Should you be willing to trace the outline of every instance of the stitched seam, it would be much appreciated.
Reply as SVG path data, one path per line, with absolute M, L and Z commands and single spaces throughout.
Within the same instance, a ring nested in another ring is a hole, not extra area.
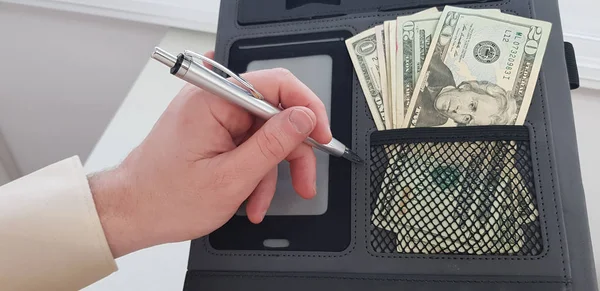
M 457 6 L 459 5 L 465 7 L 482 7 L 480 6 L 489 7 L 494 7 L 501 6 L 507 4 L 511 2 L 511 0 L 504 1 L 496 0 L 490 0 L 495 2 L 491 3 L 479 4 L 472 3 L 468 4 L 454 4 L 450 3 L 450 4 L 445 3 L 433 4 L 429 4 L 422 7 L 427 7 L 451 5 Z M 385 6 L 379 7 L 383 9 L 389 8 L 394 8 L 399 6 L 395 5 L 386 5 L 388 6 Z M 455 1 L 459 1 L 461 0 L 457 0 Z M 473 0 L 468 0 L 471 1 Z M 477 1 L 472 1 L 475 2 Z M 400 9 L 402 8 L 397 8 Z
M 230 48 L 233 42 L 237 41 L 237 40 L 249 38 L 251 36 L 259 36 L 264 37 L 280 35 L 291 32 L 308 32 L 315 31 L 324 32 L 331 29 L 335 28 L 342 29 L 349 29 L 355 35 L 357 31 L 357 28 L 351 25 L 337 25 L 333 26 L 322 27 L 310 28 L 303 28 L 283 31 L 255 33 L 251 33 L 242 35 L 237 35 L 232 37 L 228 39 L 225 45 L 225 48 Z M 225 57 L 227 59 L 229 59 L 230 50 L 226 50 Z
M 455 135 L 443 137 L 426 137 L 427 141 L 422 141 L 425 143 L 431 140 L 446 140 L 450 142 L 460 141 L 460 139 L 481 138 L 496 138 L 499 140 L 506 138 L 512 138 L 516 139 L 523 138 L 523 135 L 515 134 L 492 134 L 475 133 L 467 135 Z M 408 143 L 412 144 L 418 142 L 404 142 L 407 140 L 412 140 L 410 137 L 402 136 L 400 137 L 389 137 L 381 139 L 376 142 L 373 142 L 373 144 L 378 145 L 388 145 L 389 143 L 400 144 Z
M 523 126 L 503 126 L 502 129 L 483 131 L 477 131 L 473 130 L 465 131 L 466 128 L 456 128 L 449 130 L 457 132 L 439 131 L 439 128 L 433 131 L 427 131 L 418 129 L 402 130 L 393 130 L 377 132 L 371 135 L 370 143 L 373 145 L 385 145 L 391 142 L 397 143 L 399 142 L 412 143 L 427 142 L 431 140 L 447 140 L 452 143 L 456 138 L 469 139 L 482 139 L 499 140 L 507 138 L 512 138 L 518 141 L 529 141 L 529 131 Z
M 256 274 L 226 274 L 211 272 L 203 272 L 200 274 L 196 274 L 192 273 L 192 276 L 201 277 L 217 277 L 240 278 L 250 278 L 269 279 L 274 278 L 279 279 L 283 278 L 288 279 L 305 279 L 338 280 L 367 281 L 391 281 L 396 282 L 400 281 L 407 282 L 453 283 L 480 283 L 484 284 L 505 283 L 511 284 L 534 283 L 560 283 L 567 284 L 573 282 L 569 280 L 461 280 L 427 279 L 394 278 L 376 278 L 341 276 L 324 276 L 314 275 L 310 276 L 304 275 L 296 275 Z
M 543 84 L 542 76 L 538 77 L 539 84 L 538 89 L 540 93 L 540 99 L 542 110 L 542 116 L 544 120 L 544 127 L 546 142 L 546 147 L 548 154 L 548 158 L 550 170 L 551 185 L 553 197 L 553 201 L 555 210 L 556 218 L 556 225 L 558 232 L 561 259 L 563 267 L 563 277 L 567 282 L 566 266 L 564 258 L 564 253 L 561 229 L 561 225 L 559 217 L 559 214 L 556 195 L 554 176 L 554 170 L 552 166 L 552 159 L 550 153 L 549 137 L 548 136 L 545 101 L 545 97 L 542 84 Z M 550 246 L 547 229 L 546 232 L 546 242 L 547 250 L 545 255 L 549 252 Z M 531 0 L 528 2 L 529 16 L 533 15 L 531 4 Z M 541 190 L 542 185 L 539 171 L 538 172 L 538 176 L 540 187 L 540 193 L 544 193 Z M 534 137 L 538 135 L 535 134 L 535 128 L 536 127 L 532 126 L 534 133 Z M 544 219 L 545 228 L 547 228 L 547 221 Z M 541 199 L 543 206 L 543 195 L 540 195 Z M 539 163 L 537 168 L 539 169 Z
M 533 134 L 533 145 L 535 149 L 534 151 L 531 151 L 532 155 L 531 159 L 532 164 L 534 156 L 535 158 L 537 173 L 537 185 L 539 189 L 538 196 L 540 204 L 540 207 L 538 207 L 541 213 L 540 221 L 544 227 L 545 240 L 543 257 L 547 256 L 550 250 L 550 243 L 548 233 L 548 223 L 546 217 L 546 212 L 543 191 L 542 189 L 543 187 L 539 162 L 538 148 L 537 143 L 537 133 L 535 125 L 529 122 L 525 122 L 531 127 Z M 538 79 L 538 83 L 542 80 Z M 543 93 L 541 97 L 543 100 Z
M 359 114 L 357 109 L 359 100 L 359 82 L 355 74 L 351 74 L 353 75 L 352 80 L 354 83 L 353 93 L 351 98 L 354 105 L 352 109 L 354 113 L 354 130 L 352 138 L 353 142 L 353 149 L 358 149 L 358 126 Z M 352 165 L 352 172 L 354 183 L 354 190 L 351 194 L 353 198 L 354 202 L 354 207 L 355 208 L 351 209 L 354 220 L 354 223 L 351 227 L 353 228 L 352 247 L 351 253 L 356 246 L 357 240 L 357 229 L 358 223 L 357 219 L 358 199 L 358 187 L 357 176 L 358 172 L 356 166 Z M 365 179 L 365 185 L 367 182 L 365 177 Z
M 555 187 L 554 174 L 554 169 L 552 165 L 552 161 L 550 153 L 550 148 L 548 132 L 547 128 L 546 111 L 545 101 L 544 94 L 542 90 L 543 86 L 539 86 L 539 90 L 541 97 L 541 103 L 544 121 L 544 129 L 546 141 L 546 149 L 548 153 L 548 157 L 550 172 L 552 194 L 556 217 L 556 224 L 558 233 L 561 259 L 563 267 L 563 277 L 565 280 L 567 279 L 566 268 L 564 257 L 564 253 L 562 236 L 560 219 L 557 202 L 557 195 Z M 540 77 L 539 82 L 541 85 L 542 81 Z M 547 243 L 549 249 L 550 245 Z M 540 182 L 540 188 L 541 186 L 541 180 Z M 546 239 L 549 240 L 549 238 Z
M 288 21 L 292 20 L 291 22 L 283 23 L 276 23 L 252 25 L 253 24 L 245 25 L 240 25 L 237 20 L 233 22 L 238 30 L 243 30 L 256 29 L 268 27 L 277 27 L 294 26 L 304 24 L 310 24 L 331 22 L 335 22 L 343 20 L 385 16 L 388 15 L 406 15 L 416 13 L 414 11 L 425 7 L 414 6 L 412 7 L 407 7 L 404 9 L 400 8 L 396 11 L 379 12 L 371 10 L 376 7 L 367 7 L 367 8 L 339 11 L 335 10 L 331 12 L 332 14 L 343 12 L 356 14 L 357 13 L 369 12 L 374 14 L 370 15 L 348 16 L 332 17 L 328 19 L 292 21 L 300 17 L 296 16 L 291 16 L 278 19 L 277 21 Z M 499 2 L 480 4 L 461 4 L 460 6 L 472 8 L 499 7 L 510 3 L 512 0 L 499 1 L 495 0 Z M 239 15 L 239 0 L 238 0 L 235 9 L 235 15 Z M 396 7 L 393 5 L 386 5 L 379 8 L 391 8 Z M 452 4 L 444 4 L 440 3 L 440 5 L 454 5 Z M 426 5 L 432 7 L 435 5 Z

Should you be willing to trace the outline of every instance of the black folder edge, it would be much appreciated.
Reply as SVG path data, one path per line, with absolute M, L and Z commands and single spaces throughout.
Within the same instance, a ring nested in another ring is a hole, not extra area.
M 445 4 L 475 8 L 501 8 L 504 12 L 550 21 L 554 24 L 531 110 L 525 125 L 531 131 L 533 152 L 532 157 L 539 180 L 539 190 L 545 200 L 543 225 L 549 244 L 548 253 L 540 258 L 506 259 L 493 257 L 482 258 L 443 256 L 378 256 L 366 251 L 364 239 L 356 233 L 364 234 L 364 217 L 365 197 L 356 197 L 365 193 L 353 193 L 353 240 L 350 248 L 341 253 L 295 252 L 228 251 L 222 252 L 212 250 L 205 237 L 192 241 L 184 290 L 238 290 L 238 286 L 260 290 L 277 290 L 284 286 L 289 290 L 299 290 L 300 286 L 318 289 L 343 287 L 349 290 L 363 290 L 364 286 L 359 282 L 368 282 L 371 290 L 397 290 L 403 286 L 412 290 L 434 290 L 450 288 L 466 290 L 506 290 L 505 284 L 512 284 L 509 290 L 598 290 L 584 193 L 582 186 L 576 135 L 569 89 L 578 86 L 573 69 L 574 58 L 569 46 L 564 45 L 557 1 L 533 0 L 508 0 L 477 4 L 455 5 L 461 1 L 438 0 L 436 6 Z M 356 33 L 398 15 L 411 14 L 431 6 L 431 1 L 407 1 L 400 5 L 403 9 L 390 12 L 384 7 L 354 11 L 341 15 L 308 20 L 300 18 L 279 23 L 245 25 L 237 21 L 239 1 L 222 1 L 215 60 L 227 64 L 229 46 L 234 40 L 261 36 L 293 34 L 302 32 L 348 29 Z M 372 131 L 372 121 L 364 118 L 366 107 L 355 77 L 354 92 L 353 146 L 366 147 L 359 151 L 364 155 L 368 149 L 368 136 Z M 361 191 L 357 184 L 368 184 L 365 169 L 352 168 L 355 191 Z M 397 260 L 412 267 L 410 272 L 389 260 Z M 494 273 L 493 266 L 506 270 L 507 274 Z M 421 265 L 431 266 L 429 271 L 423 274 Z M 375 261 L 383 266 L 364 266 Z M 435 261 L 435 265 L 429 265 L 427 261 Z

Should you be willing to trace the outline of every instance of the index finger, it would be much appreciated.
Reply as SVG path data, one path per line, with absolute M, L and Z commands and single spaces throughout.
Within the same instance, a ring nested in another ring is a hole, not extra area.
M 317 123 L 311 137 L 320 143 L 325 144 L 329 143 L 332 139 L 329 120 L 325 106 L 322 101 L 318 98 L 314 92 L 292 74 L 289 70 L 280 68 L 276 69 L 272 69 L 249 72 L 241 75 L 243 78 L 253 85 L 255 89 L 263 95 L 266 101 L 276 106 L 280 104 L 285 108 L 296 106 L 301 106 L 306 107 L 313 111 L 317 118 Z

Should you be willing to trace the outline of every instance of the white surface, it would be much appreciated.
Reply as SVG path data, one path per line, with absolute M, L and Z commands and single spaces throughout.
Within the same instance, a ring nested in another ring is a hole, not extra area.
M 150 61 L 145 67 L 125 100 L 98 143 L 85 165 L 85 169 L 90 172 L 94 172 L 116 165 L 135 147 L 145 138 L 166 107 L 183 86 L 184 82 L 171 75 L 165 66 L 155 61 Z M 84 290 L 182 290 L 186 270 L 189 251 L 189 242 L 159 246 L 132 254 L 118 260 L 120 271 Z M 158 45 L 170 52 L 180 52 L 187 48 L 200 53 L 214 49 L 215 38 L 213 34 L 194 32 L 172 29 Z
M 566 41 L 571 42 L 574 46 L 576 53 L 581 81 L 582 86 L 596 89 L 600 89 L 600 58 L 598 54 L 600 50 L 600 25 L 598 25 L 598 15 L 597 13 L 600 9 L 600 1 L 594 0 L 559 0 L 563 31 Z
M 149 58 L 152 49 L 166 32 L 167 28 L 98 17 L 94 17 L 10 4 L 0 3 L 0 129 L 22 174 L 27 174 L 45 166 L 73 155 L 80 155 L 84 162 Z
M 210 32 L 216 32 L 220 0 L 0 0 L 0 2 L 4 2 L 22 4 L 33 6 L 86 14 L 135 21 L 171 27 Z
M 600 273 L 600 211 L 597 210 L 600 205 L 600 179 L 598 179 L 598 165 L 600 165 L 600 137 L 598 133 L 600 105 L 600 90 L 579 89 L 574 91 L 572 96 L 573 106 L 580 159 L 580 164 L 586 199 L 587 211 L 595 256 L 596 273 Z M 600 281 L 600 276 L 597 277 Z

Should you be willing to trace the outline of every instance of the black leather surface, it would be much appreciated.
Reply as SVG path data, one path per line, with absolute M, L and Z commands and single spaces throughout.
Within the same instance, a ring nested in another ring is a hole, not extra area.
M 383 11 L 392 11 L 422 7 L 428 7 L 448 5 L 467 4 L 472 4 L 488 2 L 499 2 L 502 0 L 404 0 L 400 1 L 396 0 L 381 0 L 361 1 L 339 0 L 254 0 L 250 1 L 239 1 L 237 20 L 240 25 L 250 25 L 270 23 L 278 23 L 310 19 L 320 19 L 329 17 L 365 13 L 369 13 Z
M 369 290 L 388 291 L 446 291 L 450 290 L 471 291 L 559 291 L 568 290 L 567 286 L 560 282 L 555 282 L 544 277 L 532 278 L 530 282 L 515 281 L 510 278 L 464 278 L 434 277 L 426 278 L 418 276 L 366 276 L 358 274 L 294 274 L 288 273 L 276 274 L 254 273 L 188 272 L 184 289 L 186 291 L 224 290 L 233 291 L 279 291 L 334 290 L 357 291 Z
M 569 42 L 565 42 L 564 45 L 565 53 L 565 57 L 567 68 L 568 76 L 571 90 L 578 89 L 580 85 L 579 75 L 578 70 L 575 50 L 573 45 Z
M 525 125 L 529 132 L 536 194 L 544 246 L 541 255 L 517 257 L 453 255 L 408 255 L 375 253 L 370 249 L 368 240 L 369 212 L 369 165 L 356 165 L 352 166 L 351 217 L 348 222 L 351 228 L 351 241 L 348 248 L 340 252 L 260 251 L 219 251 L 212 247 L 206 237 L 192 241 L 186 284 L 186 290 L 299 290 L 309 288 L 316 290 L 464 290 L 597 290 L 593 256 L 580 171 L 566 62 L 557 0 L 506 0 L 463 6 L 475 8 L 500 8 L 505 12 L 549 21 L 553 23 L 552 31 L 538 83 Z M 251 25 L 241 25 L 237 22 L 239 11 L 238 1 L 222 1 L 216 49 L 216 60 L 227 65 L 231 45 L 239 39 L 329 31 L 348 31 L 355 34 L 396 16 L 418 12 L 426 2 L 408 1 L 396 1 L 403 9 L 390 12 L 368 11 L 351 11 L 345 16 L 308 20 Z M 354 77 L 352 98 L 348 100 L 352 105 L 352 147 L 366 160 L 369 155 L 370 137 L 375 128 L 357 79 Z M 326 236 L 312 238 L 316 240 L 328 240 Z M 463 3 L 449 0 L 444 4 Z

